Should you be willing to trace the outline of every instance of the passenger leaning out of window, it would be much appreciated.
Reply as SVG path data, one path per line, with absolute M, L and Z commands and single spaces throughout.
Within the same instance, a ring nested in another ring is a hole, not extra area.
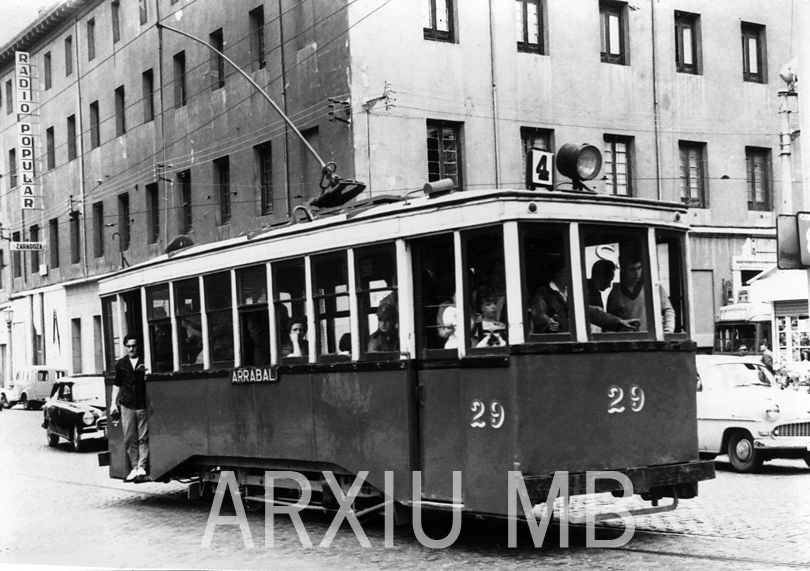
M 608 312 L 623 319 L 638 319 L 641 331 L 649 331 L 646 313 L 643 273 L 643 265 L 639 256 L 630 254 L 620 260 L 620 282 L 614 285 L 608 297 L 607 306 Z M 675 325 L 675 312 L 671 304 L 667 293 L 662 284 L 656 282 L 655 287 L 660 298 L 664 333 L 674 333 Z
M 149 451 L 148 446 L 147 403 L 145 384 L 146 367 L 140 354 L 138 338 L 128 333 L 123 339 L 128 354 L 117 361 L 115 365 L 115 377 L 111 395 L 111 416 L 120 415 L 124 436 L 124 449 L 129 459 L 132 469 L 124 482 L 141 482 L 149 480 L 146 469 Z
M 473 326 L 471 331 L 472 345 L 476 347 L 506 346 L 507 342 L 507 325 L 498 320 L 499 309 L 502 305 L 502 296 L 487 286 L 481 286 L 475 292 L 473 303 L 475 309 Z
M 398 310 L 396 304 L 391 301 L 384 301 L 378 306 L 376 314 L 378 322 L 378 327 L 376 331 L 370 335 L 367 348 L 368 352 L 390 352 L 399 351 L 398 314 Z

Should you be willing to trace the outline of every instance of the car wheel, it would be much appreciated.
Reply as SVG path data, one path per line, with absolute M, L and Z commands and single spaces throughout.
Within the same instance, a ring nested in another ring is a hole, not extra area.
M 2 408 L 7 409 L 11 408 L 11 404 L 8 400 L 5 394 L 5 393 L 1 394 L 0 395 L 0 404 Z
M 28 399 L 27 395 L 23 394 L 20 401 L 23 406 L 24 410 L 32 410 L 32 405 Z
M 51 447 L 56 447 L 58 444 L 59 440 L 59 436 L 53 433 L 52 433 L 50 429 L 46 429 L 47 438 L 48 444 Z
M 753 440 L 749 434 L 745 432 L 739 431 L 733 434 L 729 440 L 728 447 L 728 455 L 733 468 L 737 471 L 747 473 L 756 471 L 762 465 L 763 459 L 759 451 L 755 449 Z
M 74 426 L 71 431 L 71 439 L 74 452 L 82 452 L 84 448 L 84 444 L 81 438 L 80 432 L 76 426 Z

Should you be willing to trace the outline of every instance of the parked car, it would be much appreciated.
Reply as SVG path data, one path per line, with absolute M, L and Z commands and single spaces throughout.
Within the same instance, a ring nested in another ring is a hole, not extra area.
M 742 472 L 756 471 L 764 461 L 779 458 L 803 458 L 810 467 L 810 394 L 789 389 L 782 390 L 769 370 L 757 358 L 701 355 L 697 357 L 697 409 L 699 449 L 702 457 L 713 458 L 719 454 L 727 454 L 733 469 Z
M 68 371 L 45 366 L 25 366 L 16 371 L 11 381 L 6 384 L 0 391 L 0 407 L 9 408 L 20 402 L 26 410 L 39 409 L 51 393 L 53 385 L 57 380 L 66 376 Z
M 87 439 L 107 438 L 107 421 L 104 377 L 100 375 L 73 375 L 55 383 L 50 399 L 43 405 L 44 421 L 42 425 L 46 430 L 47 442 L 52 448 L 58 444 L 60 437 L 71 442 L 76 452 L 82 451 Z

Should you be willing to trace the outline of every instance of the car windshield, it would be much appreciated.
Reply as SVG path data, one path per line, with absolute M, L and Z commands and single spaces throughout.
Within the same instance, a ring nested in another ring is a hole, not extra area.
M 83 401 L 98 400 L 103 402 L 105 398 L 104 384 L 103 380 L 96 379 L 92 380 L 80 381 L 74 382 L 72 389 L 72 395 L 73 401 Z
M 772 374 L 763 366 L 753 363 L 723 363 L 708 367 L 702 376 L 703 386 L 707 389 L 725 389 L 752 386 L 761 386 L 770 387 L 775 386 Z

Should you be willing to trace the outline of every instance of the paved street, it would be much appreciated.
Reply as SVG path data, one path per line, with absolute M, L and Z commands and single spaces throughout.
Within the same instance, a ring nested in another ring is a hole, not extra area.
M 305 569 L 381 569 L 466 568 L 529 569 L 541 563 L 566 568 L 647 569 L 654 566 L 660 568 L 721 569 L 803 568 L 810 564 L 810 470 L 803 462 L 783 461 L 766 464 L 763 474 L 743 475 L 732 473 L 720 457 L 717 480 L 703 484 L 700 497 L 667 514 L 636 519 L 637 533 L 628 545 L 618 550 L 586 549 L 583 532 L 573 529 L 570 549 L 560 549 L 551 532 L 543 549 L 534 549 L 527 538 L 515 549 L 506 549 L 506 528 L 497 524 L 479 524 L 465 519 L 460 539 L 449 549 L 431 550 L 422 546 L 408 528 L 397 531 L 394 548 L 385 549 L 382 523 L 374 520 L 362 525 L 373 547 L 363 550 L 348 525 L 343 526 L 329 549 L 303 549 L 289 520 L 280 519 L 276 525 L 276 548 L 265 550 L 263 513 L 247 514 L 255 549 L 244 549 L 238 527 L 218 526 L 211 549 L 200 548 L 211 504 L 185 499 L 185 486 L 177 483 L 133 485 L 107 479 L 106 469 L 97 467 L 96 453 L 101 447 L 77 455 L 63 442 L 56 450 L 47 447 L 40 413 L 14 409 L 0 412 L 0 485 L 4 491 L 0 524 L 0 565 L 19 564 L 72 565 L 84 567 L 152 568 Z M 331 523 L 331 516 L 306 514 L 303 521 L 314 544 L 318 545 Z M 588 503 L 628 507 L 635 499 L 617 504 L 613 498 L 601 496 Z M 586 502 L 578 498 L 572 501 L 572 514 L 582 516 Z M 439 528 L 434 537 L 442 537 L 447 531 Z

